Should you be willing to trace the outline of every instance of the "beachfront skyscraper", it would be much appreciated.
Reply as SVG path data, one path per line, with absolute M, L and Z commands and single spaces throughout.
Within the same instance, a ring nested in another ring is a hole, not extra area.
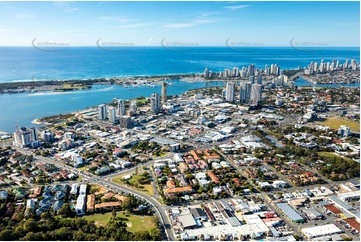
M 151 111 L 154 113 L 158 113 L 160 109 L 160 97 L 158 93 L 153 93 L 151 96 L 150 100 L 151 104 Z
M 252 86 L 252 83 L 250 82 L 242 82 L 240 86 L 240 103 L 243 104 L 248 104 L 250 102 L 250 98 Z
M 249 77 L 249 83 L 250 81 L 253 85 L 254 83 L 254 81 L 255 77 L 253 75 Z
M 234 102 L 235 94 L 235 83 L 233 82 L 227 82 L 226 87 L 226 101 L 229 102 Z
M 254 75 L 255 68 L 254 64 L 252 64 L 248 66 L 248 75 L 250 76 Z
M 261 84 L 262 86 L 262 77 L 260 74 L 257 78 L 257 84 Z
M 261 101 L 262 97 L 262 85 L 258 84 L 253 84 L 252 86 L 251 97 L 252 105 L 255 106 L 259 105 Z
M 107 108 L 105 104 L 100 104 L 98 107 L 98 119 L 101 120 L 105 120 L 107 117 Z
M 125 100 L 121 99 L 119 100 L 118 101 L 118 108 L 117 112 L 119 116 L 121 116 L 125 115 L 126 111 L 124 103 L 124 101 Z
M 167 101 L 167 83 L 165 82 L 162 83 L 162 88 L 161 93 L 162 91 L 162 98 L 161 96 L 162 100 L 162 104 L 165 104 Z
M 204 73 L 204 78 L 208 78 L 209 76 L 209 72 L 208 68 L 205 68 Z

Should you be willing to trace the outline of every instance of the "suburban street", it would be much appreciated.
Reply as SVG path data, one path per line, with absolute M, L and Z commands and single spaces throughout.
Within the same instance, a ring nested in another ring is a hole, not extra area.
M 171 240 L 172 241 L 176 240 L 176 239 L 171 228 L 171 224 L 167 215 L 165 212 L 164 206 L 160 204 L 157 200 L 150 196 L 138 191 L 132 189 L 125 186 L 122 186 L 109 180 L 110 177 L 106 177 L 96 176 L 91 174 L 87 172 L 82 172 L 72 167 L 68 166 L 61 162 L 58 162 L 52 159 L 46 157 L 38 156 L 27 150 L 18 148 L 22 152 L 27 155 L 32 155 L 36 160 L 45 162 L 51 164 L 55 165 L 57 167 L 62 169 L 66 169 L 71 171 L 78 175 L 83 177 L 89 181 L 102 185 L 117 192 L 132 194 L 142 199 L 150 204 L 154 207 L 162 225 L 164 226 L 165 235 L 167 240 Z M 131 171 L 137 167 L 134 167 L 130 169 Z M 123 172 L 130 172 L 128 170 Z M 120 172 L 115 175 L 121 174 Z

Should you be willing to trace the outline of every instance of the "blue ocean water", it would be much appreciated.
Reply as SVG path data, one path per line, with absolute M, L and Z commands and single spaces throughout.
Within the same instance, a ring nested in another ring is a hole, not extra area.
M 37 126 L 31 123 L 34 119 L 57 114 L 63 114 L 84 109 L 90 107 L 98 105 L 102 103 L 107 103 L 111 102 L 113 98 L 129 99 L 139 97 L 150 97 L 153 92 L 161 93 L 161 86 L 151 87 L 142 86 L 135 88 L 128 88 L 118 85 L 93 85 L 90 90 L 84 90 L 68 92 L 48 92 L 30 93 L 8 94 L 0 95 L 0 108 L 1 112 L 0 119 L 0 130 L 8 132 L 13 132 L 17 121 L 22 126 Z M 223 86 L 224 82 L 199 82 L 191 83 L 174 80 L 167 88 L 168 95 L 175 95 L 183 93 L 188 90 L 202 87 L 219 86 Z
M 53 51 L 43 51 L 30 47 L 0 47 L 0 82 L 28 80 L 41 80 L 76 79 L 129 76 L 136 75 L 155 75 L 189 73 L 200 73 L 207 67 L 214 71 L 218 71 L 237 66 L 246 66 L 253 64 L 260 68 L 264 68 L 265 64 L 277 64 L 283 69 L 302 67 L 306 66 L 312 61 L 330 61 L 337 58 L 342 63 L 347 59 L 354 59 L 360 62 L 360 55 L 359 48 L 319 48 L 302 50 L 289 47 L 252 47 L 241 49 L 233 49 L 225 47 L 191 47 L 175 49 L 167 49 L 160 47 L 115 47 L 108 49 L 103 49 L 96 47 L 69 47 Z
M 360 83 L 344 83 L 326 84 L 315 84 L 311 83 L 305 79 L 301 77 L 295 80 L 295 85 L 298 86 L 304 86 L 321 87 L 329 88 L 342 87 L 360 87 Z
M 291 48 L 275 48 L 271 47 L 251 48 L 240 51 L 223 47 L 190 47 L 174 51 L 157 47 L 137 47 L 111 48 L 112 51 L 100 49 L 96 47 L 70 47 L 53 52 L 47 51 L 42 51 L 29 47 L 0 47 L 0 82 L 35 80 L 83 79 L 88 78 L 115 77 L 141 75 L 156 75 L 190 73 L 200 73 L 207 67 L 214 71 L 218 71 L 239 66 L 254 64 L 261 69 L 266 64 L 278 64 L 283 69 L 302 67 L 306 66 L 312 61 L 330 61 L 337 58 L 342 63 L 347 59 L 354 59 L 360 61 L 359 48 L 318 48 L 313 51 L 302 51 Z M 126 99 L 142 96 L 148 97 L 154 92 L 160 93 L 160 87 L 142 87 L 130 89 L 115 85 L 103 86 L 94 85 L 91 90 L 60 93 L 47 92 L 41 93 L 28 93 L 0 95 L 0 130 L 14 132 L 16 121 L 22 126 L 34 126 L 30 121 L 41 117 L 80 110 L 103 103 L 108 103 L 115 97 Z M 220 82 L 202 83 L 186 83 L 175 80 L 168 88 L 168 93 L 172 95 L 179 94 L 193 88 L 204 87 L 208 85 L 219 86 L 224 84 Z M 311 85 L 306 81 L 298 80 L 295 85 Z

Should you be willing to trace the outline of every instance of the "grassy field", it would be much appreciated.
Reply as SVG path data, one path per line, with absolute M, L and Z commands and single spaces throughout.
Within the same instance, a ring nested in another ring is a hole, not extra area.
M 144 99 L 140 99 L 136 100 L 137 105 L 143 105 L 149 103 L 149 102 L 145 97 Z
M 136 190 L 144 193 L 148 195 L 153 196 L 154 194 L 154 190 L 151 184 L 139 184 L 139 179 L 141 178 L 141 175 L 133 175 L 133 173 L 129 173 L 127 174 L 123 174 L 119 176 L 114 177 L 112 180 L 114 182 L 120 185 L 128 185 L 124 182 L 123 178 L 125 175 L 132 174 L 132 178 L 128 180 L 130 184 L 129 186 L 130 186 Z M 140 171 L 139 174 L 141 174 L 145 171 Z M 135 184 L 138 184 L 138 186 L 137 188 Z
M 325 121 L 320 123 L 322 125 L 330 127 L 332 129 L 338 129 L 341 125 L 345 125 L 350 127 L 352 132 L 360 132 L 360 126 L 359 122 L 345 119 L 333 117 L 334 118 L 329 118 Z
M 85 165 L 85 166 L 78 168 L 77 169 L 81 171 L 86 171 L 87 169 L 90 165 Z
M 130 232 L 134 232 L 145 231 L 143 230 L 149 231 L 155 227 L 156 226 L 154 222 L 154 216 L 145 216 L 129 215 L 128 217 L 122 212 L 117 212 L 117 218 L 122 218 L 123 222 L 127 224 L 128 228 L 126 229 Z M 112 215 L 112 214 L 113 213 L 110 212 L 102 214 L 101 213 L 92 215 L 87 215 L 83 217 L 85 219 L 89 221 L 94 221 L 97 226 L 106 226 Z
M 354 162 L 355 161 L 351 159 L 346 157 L 341 156 L 332 152 L 318 152 L 318 155 L 322 157 L 327 158 L 336 157 L 334 156 L 340 157 L 345 160 L 348 161 Z
M 160 152 L 160 155 L 159 156 L 153 155 L 152 157 L 153 159 L 157 159 L 163 157 L 170 154 L 168 153 L 170 152 Z

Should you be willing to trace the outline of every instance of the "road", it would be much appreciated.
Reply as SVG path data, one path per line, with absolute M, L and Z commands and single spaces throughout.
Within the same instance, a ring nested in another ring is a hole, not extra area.
M 295 233 L 301 237 L 303 237 L 300 232 L 300 228 L 310 227 L 319 225 L 330 224 L 332 223 L 345 232 L 347 236 L 352 238 L 357 241 L 359 239 L 358 235 L 351 234 L 349 230 L 336 221 L 338 219 L 333 215 L 326 215 L 325 220 L 317 220 L 311 221 L 309 220 L 305 223 L 301 225 L 290 221 L 288 217 L 283 214 L 280 209 L 266 199 L 265 195 L 270 194 L 274 194 L 274 192 L 267 192 L 259 191 L 259 193 L 262 197 L 267 206 L 278 213 L 283 219 L 286 223 L 288 227 L 292 228 Z M 283 189 L 283 192 L 293 192 L 297 190 L 301 190 L 310 189 L 322 186 L 322 184 L 316 184 L 307 186 L 299 187 L 291 187 Z M 227 161 L 235 167 L 239 173 L 246 177 L 248 182 L 254 187 L 256 186 L 251 179 L 247 178 L 243 172 L 244 167 L 240 167 L 235 164 L 230 160 L 223 154 L 219 152 L 223 157 Z M 344 181 L 331 181 L 322 175 L 318 174 L 318 175 L 329 183 L 334 185 L 343 184 L 346 182 Z M 297 209 L 297 212 L 305 218 L 307 218 L 306 214 L 304 213 L 302 209 Z M 317 210 L 320 210 L 319 206 L 312 203 L 309 205 Z M 275 172 L 275 174 L 279 175 L 272 166 L 266 165 L 268 169 L 270 169 Z M 315 172 L 306 166 L 302 166 L 307 170 Z
M 167 240 L 175 241 L 176 239 L 171 228 L 171 224 L 163 206 L 157 200 L 150 196 L 143 193 L 124 186 L 120 185 L 108 180 L 110 178 L 96 176 L 92 174 L 85 172 L 81 172 L 75 168 L 68 166 L 61 162 L 57 162 L 57 161 L 49 158 L 36 155 L 30 151 L 16 147 L 16 149 L 21 151 L 23 153 L 28 155 L 32 155 L 36 160 L 45 162 L 54 165 L 59 168 L 69 170 L 95 183 L 98 183 L 102 185 L 112 189 L 116 192 L 120 192 L 125 193 L 132 194 L 139 198 L 140 198 L 152 205 L 155 209 L 162 225 L 164 226 L 164 230 L 166 234 Z
M 266 205 L 274 211 L 278 211 L 277 212 L 279 215 L 286 223 L 288 227 L 292 228 L 293 232 L 298 235 L 298 236 L 303 237 L 298 230 L 299 228 L 298 226 L 291 221 L 285 216 L 284 217 L 282 213 L 280 213 L 279 209 L 267 200 L 266 196 L 267 194 L 266 193 L 262 191 L 258 191 Z M 239 174 L 242 174 L 247 180 L 247 182 L 255 188 L 257 185 L 253 183 L 252 179 L 249 178 L 244 174 L 243 169 L 242 169 L 238 166 L 225 155 L 221 152 L 218 150 L 219 153 L 223 158 L 225 160 L 235 168 Z

